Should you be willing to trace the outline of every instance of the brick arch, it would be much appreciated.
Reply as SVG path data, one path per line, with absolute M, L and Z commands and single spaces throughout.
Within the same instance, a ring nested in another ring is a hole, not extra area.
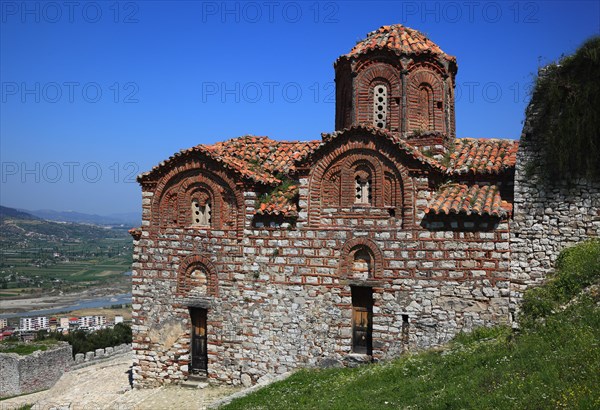
M 342 193 L 341 180 L 341 176 L 342 164 L 338 163 L 329 168 L 324 174 L 322 178 L 322 188 L 323 192 L 327 192 L 327 195 L 321 195 L 322 201 L 322 205 L 327 206 L 340 206 L 342 202 L 341 191 Z
M 160 227 L 164 228 L 172 226 L 176 226 L 179 220 L 178 209 L 179 209 L 178 202 L 177 187 L 173 186 L 167 190 L 164 194 L 164 198 L 163 200 L 165 205 L 162 211 L 159 215 L 159 221 Z
M 347 152 L 344 159 L 342 159 L 343 163 L 341 173 L 342 184 L 341 197 L 343 206 L 352 206 L 355 202 L 354 198 L 355 194 L 354 186 L 355 176 L 360 167 L 366 167 L 370 169 L 372 180 L 373 181 L 372 194 L 373 199 L 372 206 L 379 207 L 383 206 L 381 199 L 383 176 L 383 166 L 381 162 L 375 159 L 378 157 L 356 150 Z
M 399 72 L 404 68 L 402 61 L 399 59 L 397 54 L 385 49 L 374 51 L 363 55 L 353 62 L 353 69 L 355 73 L 357 73 L 368 68 L 373 65 L 378 64 L 386 64 L 395 69 Z
M 424 104 L 428 103 L 432 106 L 427 108 L 431 110 L 431 119 L 427 121 L 427 130 L 434 131 L 438 131 L 443 133 L 447 132 L 444 119 L 446 102 L 444 94 L 444 85 L 442 77 L 439 71 L 430 65 L 415 65 L 409 72 L 407 78 L 407 106 L 408 131 L 422 129 L 421 109 Z M 423 102 L 421 98 L 425 91 L 432 101 Z
M 425 57 L 425 58 L 416 59 L 410 62 L 406 67 L 407 72 L 409 73 L 413 71 L 421 69 L 425 69 L 434 72 L 441 78 L 445 78 L 448 74 L 447 70 L 441 65 L 437 59 L 434 59 Z
M 371 64 L 367 67 L 364 67 L 357 72 L 356 78 L 354 83 L 356 84 L 354 92 L 355 104 L 356 109 L 354 122 L 358 124 L 373 124 L 373 102 L 374 94 L 373 90 L 376 85 L 384 84 L 388 89 L 388 103 L 387 124 L 386 129 L 394 130 L 398 128 L 400 123 L 400 101 L 397 101 L 401 94 L 400 69 L 387 63 L 376 61 Z
M 238 233 L 238 237 L 243 234 L 244 220 L 244 209 L 243 188 L 241 188 L 241 183 L 236 183 L 225 170 L 210 166 L 209 161 L 203 161 L 199 158 L 194 158 L 174 166 L 165 174 L 160 179 L 156 184 L 152 201 L 150 208 L 151 212 L 150 223 L 150 233 L 157 233 L 161 224 L 161 209 L 164 205 L 165 195 L 173 189 L 178 191 L 181 184 L 186 183 L 186 179 L 195 176 L 202 175 L 202 179 L 207 185 L 216 184 L 225 188 L 225 195 L 233 200 L 237 216 L 233 224 Z M 179 227 L 190 225 L 181 221 L 181 209 L 185 206 L 178 201 L 178 209 L 177 214 Z
M 207 192 L 211 200 L 212 213 L 211 228 L 216 229 L 222 229 L 222 224 L 224 200 L 224 187 L 217 183 L 210 177 L 200 173 L 200 174 L 188 177 L 181 182 L 179 186 L 178 196 L 179 210 L 179 217 L 185 226 L 191 225 L 191 218 L 190 207 L 193 195 L 197 191 L 203 190 Z
M 372 276 L 368 279 L 379 278 L 383 277 L 384 261 L 383 254 L 375 242 L 367 238 L 353 238 L 344 243 L 340 252 L 340 261 L 339 274 L 340 278 L 345 279 L 351 278 L 352 270 L 352 266 L 354 262 L 354 257 L 357 251 L 366 250 L 371 255 L 373 262 Z
M 407 169 L 403 166 L 399 157 L 399 152 L 385 142 L 369 138 L 352 136 L 346 138 L 335 141 L 328 150 L 323 152 L 320 158 L 316 158 L 309 177 L 308 214 L 308 224 L 315 227 L 320 224 L 322 209 L 332 206 L 342 206 L 347 203 L 353 194 L 353 188 L 348 188 L 349 174 L 349 167 L 354 162 L 347 158 L 361 159 L 366 157 L 370 161 L 377 161 L 380 171 L 378 175 L 381 179 L 373 195 L 379 198 L 374 201 L 373 207 L 386 207 L 383 189 L 387 185 L 396 190 L 388 196 L 395 199 L 396 216 L 401 219 L 401 226 L 406 226 L 414 223 L 414 185 Z M 339 183 L 339 201 L 329 197 L 330 193 L 331 182 L 326 178 L 346 172 Z M 386 182 L 386 177 L 389 181 L 390 176 L 394 177 L 394 181 Z M 355 186 L 351 182 L 351 187 Z
M 186 297 L 194 287 L 194 281 L 191 277 L 192 272 L 197 269 L 203 270 L 206 274 L 206 282 L 207 291 L 206 296 L 219 297 L 219 291 L 217 271 L 211 261 L 205 256 L 194 254 L 196 255 L 189 255 L 180 263 L 177 276 L 177 284 L 176 295 Z

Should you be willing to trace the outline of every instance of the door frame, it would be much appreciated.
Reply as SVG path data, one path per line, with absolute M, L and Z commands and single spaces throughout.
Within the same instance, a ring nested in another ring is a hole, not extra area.
M 372 355 L 372 349 L 373 311 L 373 287 L 357 286 L 351 286 L 352 310 L 352 338 L 351 342 L 352 352 L 359 354 Z M 355 320 L 358 313 L 362 313 L 361 317 L 366 313 L 367 321 L 367 325 L 365 331 L 364 326 L 359 329 Z M 358 344 L 358 340 L 356 340 L 358 333 L 366 331 L 366 338 L 364 346 Z
M 208 370 L 208 334 L 207 329 L 208 309 L 199 307 L 189 307 L 191 329 L 190 340 L 190 374 L 206 374 Z

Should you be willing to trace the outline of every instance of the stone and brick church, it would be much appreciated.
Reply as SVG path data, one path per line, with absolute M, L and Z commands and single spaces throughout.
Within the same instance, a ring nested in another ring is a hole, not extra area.
M 136 387 L 178 382 L 198 373 L 215 382 L 249 385 L 297 367 L 339 365 L 392 358 L 405 351 L 438 345 L 473 327 L 511 321 L 509 221 L 512 215 L 517 142 L 511 140 L 456 139 L 454 93 L 458 62 L 421 33 L 400 25 L 380 27 L 335 61 L 336 100 L 335 131 L 309 141 L 277 141 L 267 137 L 245 136 L 210 145 L 200 145 L 180 151 L 138 178 L 143 194 L 143 225 L 132 231 L 135 246 L 133 278 L 134 380 Z

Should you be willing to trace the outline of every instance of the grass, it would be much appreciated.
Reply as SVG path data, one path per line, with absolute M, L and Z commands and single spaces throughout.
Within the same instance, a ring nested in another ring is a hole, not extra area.
M 42 341 L 39 341 L 27 343 L 17 342 L 0 342 L 0 353 L 15 353 L 23 356 L 31 354 L 36 351 L 45 351 L 49 347 L 57 344 L 57 340 L 46 340 Z
M 348 369 L 300 370 L 282 382 L 275 383 L 250 395 L 232 402 L 225 409 L 348 409 L 371 408 L 452 409 L 600 409 L 600 294 L 597 285 L 600 281 L 600 241 L 589 241 L 561 254 L 556 272 L 543 288 L 555 289 L 535 297 L 553 305 L 555 309 L 541 311 L 524 309 L 523 318 L 528 323 L 519 334 L 506 327 L 480 328 L 469 334 L 459 334 L 444 351 L 427 351 L 419 354 L 402 356 L 394 361 Z
M 600 240 L 596 239 L 584 242 L 575 247 L 564 250 L 557 259 L 555 272 L 549 276 L 547 283 L 541 287 L 531 289 L 525 294 L 522 309 L 524 314 L 522 321 L 525 325 L 529 325 L 531 321 L 535 321 L 546 317 L 576 296 L 584 289 L 597 281 L 600 276 Z

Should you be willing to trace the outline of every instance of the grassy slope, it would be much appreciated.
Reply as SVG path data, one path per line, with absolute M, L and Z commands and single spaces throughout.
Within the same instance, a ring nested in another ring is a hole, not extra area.
M 303 370 L 296 373 L 285 381 L 274 384 L 251 395 L 233 402 L 225 409 L 283 409 L 316 408 L 339 409 L 378 408 L 459 409 L 466 408 L 489 409 L 565 408 L 600 409 L 600 296 L 597 286 L 584 294 L 579 293 L 591 283 L 600 283 L 600 241 L 585 243 L 564 254 L 560 261 L 558 271 L 545 287 L 545 292 L 537 291 L 528 296 L 523 318 L 524 327 L 520 334 L 514 334 L 507 328 L 480 329 L 469 335 L 459 335 L 444 352 L 432 351 L 403 357 L 391 362 L 351 369 Z M 559 305 L 566 300 L 570 300 L 577 295 L 564 311 Z

